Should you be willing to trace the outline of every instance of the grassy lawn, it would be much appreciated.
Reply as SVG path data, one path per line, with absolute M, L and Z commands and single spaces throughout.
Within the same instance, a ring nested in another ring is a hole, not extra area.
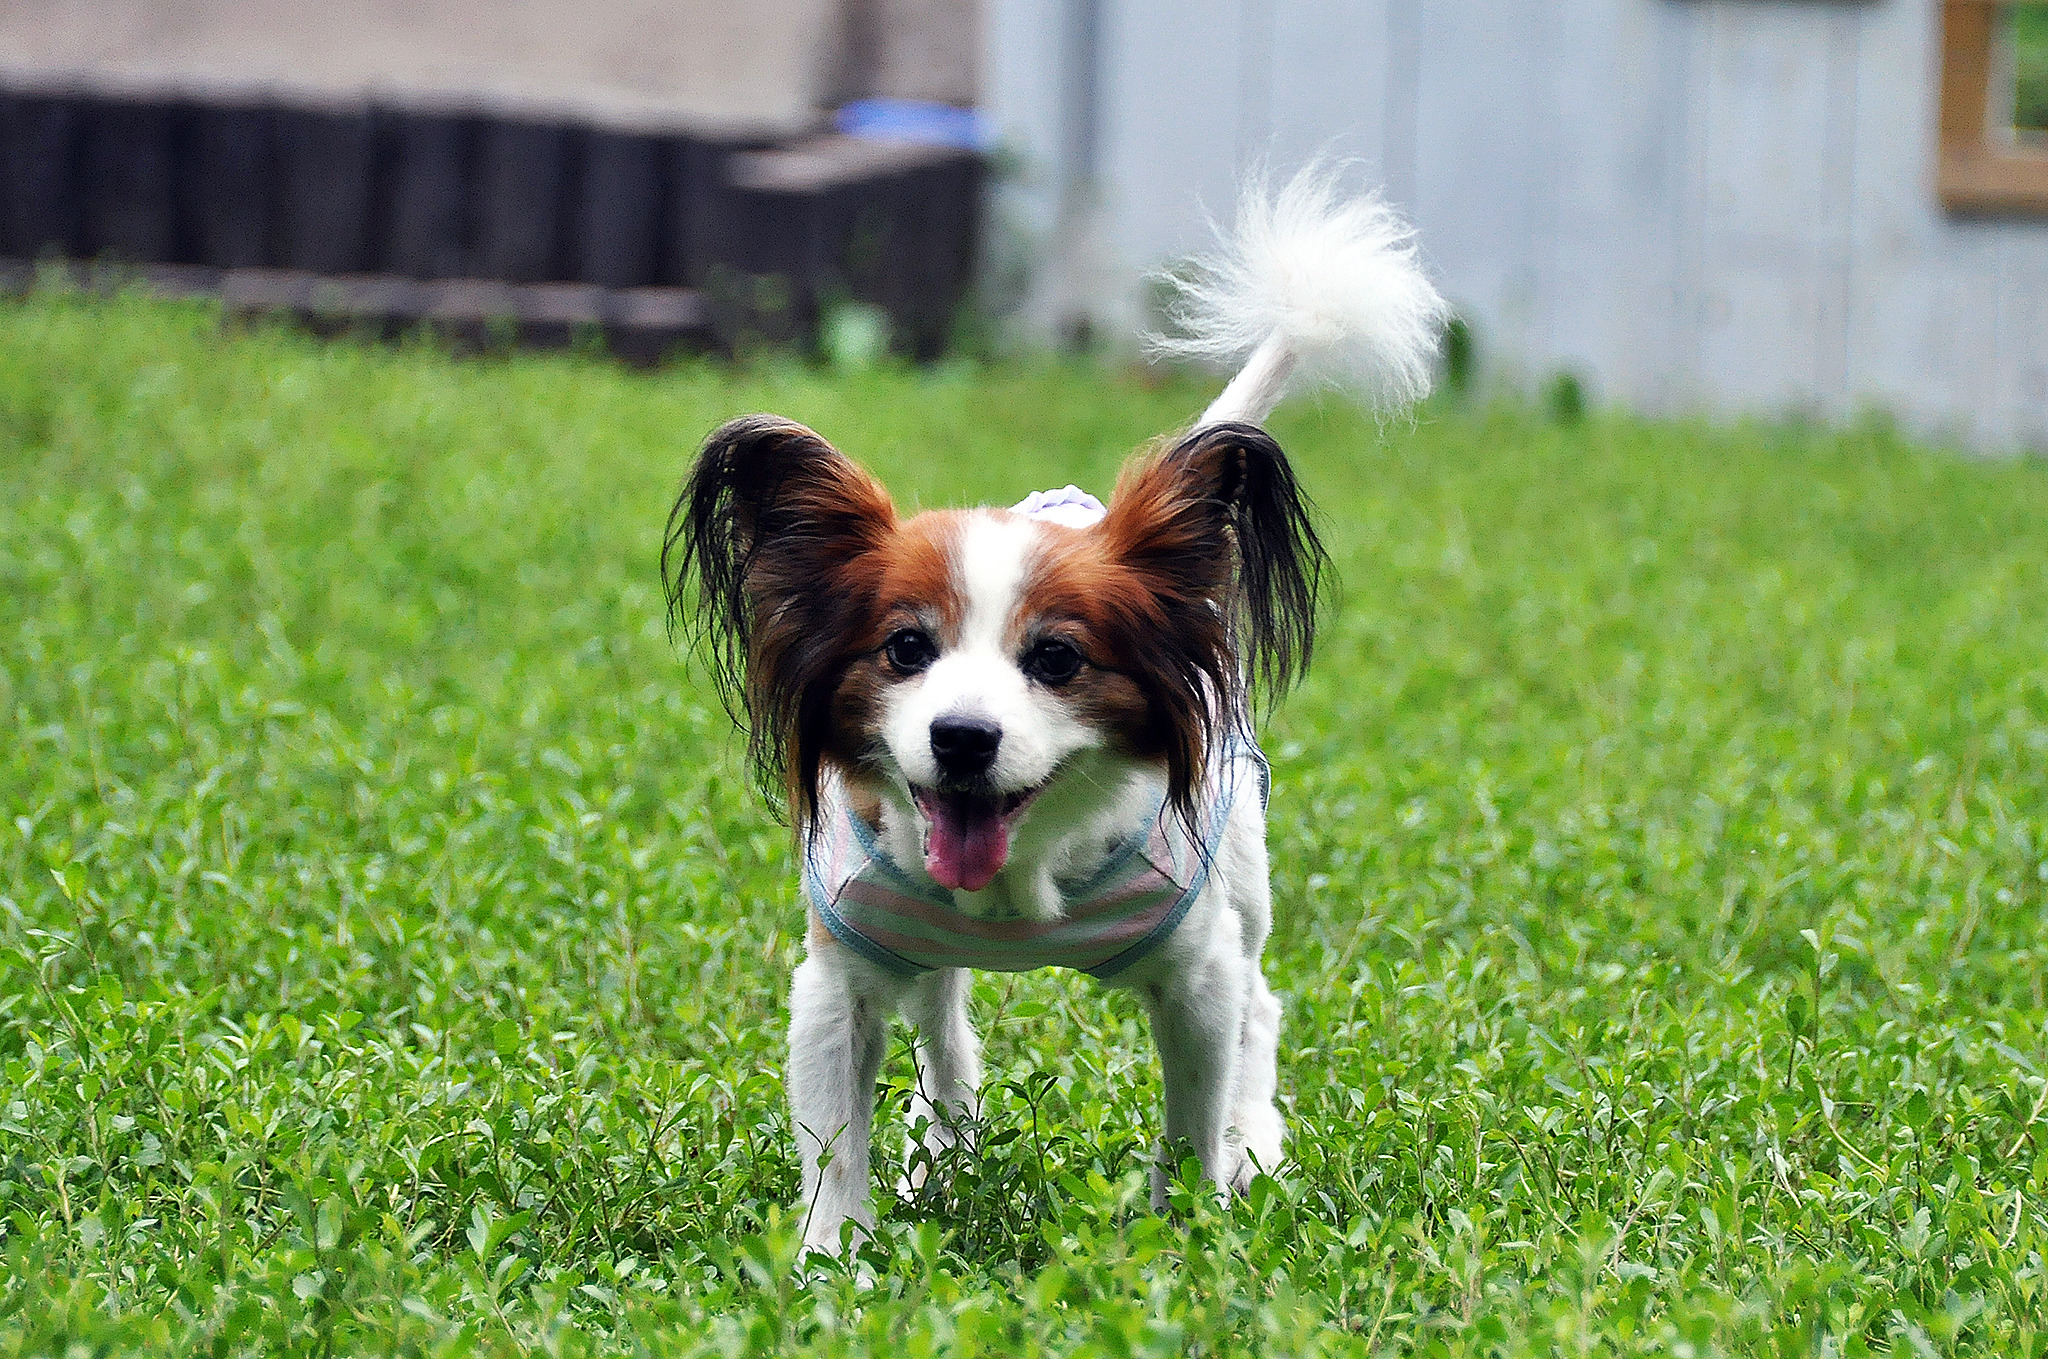
M 889 1202 L 861 1282 L 792 1283 L 794 1163 L 780 1088 L 782 993 L 802 940 L 787 838 L 750 787 L 728 719 L 665 638 L 655 557 L 672 490 L 703 432 L 730 413 L 768 407 L 816 424 L 917 505 L 996 500 L 1072 480 L 1103 490 L 1126 449 L 1198 410 L 1206 391 L 1058 367 L 827 378 L 798 368 L 629 374 L 581 357 L 484 359 L 223 332 L 203 308 L 42 298 L 0 314 L 0 1353 L 266 1353 L 1543 1354 L 2048 1354 L 2048 931 L 2047 467 L 1929 453 L 1886 435 L 1438 408 L 1384 434 L 1338 405 L 1294 407 L 1275 426 L 1321 504 L 1344 587 L 1308 684 L 1271 717 L 1276 925 L 1268 969 L 1288 1011 L 1281 1072 L 1291 1164 L 1225 1211 L 1190 1193 L 1168 1220 L 1144 1210 L 1143 1164 L 1160 1092 L 1137 1006 L 1066 974 L 980 980 L 990 1129 L 937 1203 Z M 900 1043 L 888 1066 L 882 1155 L 897 1155 L 909 1065 Z

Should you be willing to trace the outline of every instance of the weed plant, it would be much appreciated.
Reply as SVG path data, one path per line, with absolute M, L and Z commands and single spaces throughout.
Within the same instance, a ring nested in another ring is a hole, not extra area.
M 1106 492 L 1126 451 L 1198 410 L 1207 388 L 1065 366 L 822 374 L 791 366 L 628 373 L 587 355 L 453 361 L 426 342 L 389 349 L 227 329 L 204 307 L 41 294 L 0 311 L 0 1354 L 158 1354 L 2001 1355 L 2048 1353 L 2043 897 L 2048 835 L 2048 469 L 1918 449 L 1884 429 L 1646 422 L 1592 409 L 1567 424 L 1515 405 L 1443 406 L 1383 430 L 1336 403 L 1293 407 L 1275 426 L 1320 503 L 1342 584 L 1306 685 L 1268 718 L 1276 922 L 1268 968 L 1284 1004 L 1289 1163 L 1227 1207 L 1185 1185 L 1165 1218 L 1144 1203 L 1159 1084 L 1138 1008 L 1071 975 L 982 976 L 974 994 L 992 1072 L 979 1151 L 936 1167 L 927 1195 L 882 1198 L 882 1226 L 853 1266 L 806 1285 L 796 1273 L 795 1168 L 780 1082 L 784 988 L 804 936 L 788 835 L 753 789 L 727 716 L 665 634 L 655 556 L 670 497 L 703 432 L 732 413 L 768 407 L 811 423 L 879 471 L 908 506 L 998 501 L 1071 480 Z M 900 1038 L 886 1070 L 880 1159 L 900 1165 L 910 1063 Z

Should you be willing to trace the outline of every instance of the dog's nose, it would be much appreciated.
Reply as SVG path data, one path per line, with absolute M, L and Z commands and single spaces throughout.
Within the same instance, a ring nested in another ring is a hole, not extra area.
M 1000 725 L 986 718 L 952 715 L 934 719 L 930 729 L 930 740 L 933 753 L 943 773 L 951 780 L 968 780 L 985 774 L 995 761 L 1002 734 Z

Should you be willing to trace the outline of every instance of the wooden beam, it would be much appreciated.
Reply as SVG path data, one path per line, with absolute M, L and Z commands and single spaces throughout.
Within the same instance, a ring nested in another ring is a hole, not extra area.
M 1993 46 L 2000 7 L 1999 0 L 1944 0 L 1936 189 L 1945 208 L 1958 213 L 2048 214 L 2048 155 L 2000 136 L 1989 124 Z

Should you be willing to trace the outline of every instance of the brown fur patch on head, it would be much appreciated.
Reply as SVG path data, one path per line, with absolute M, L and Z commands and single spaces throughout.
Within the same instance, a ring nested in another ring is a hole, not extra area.
M 1105 519 L 1082 531 L 1047 524 L 1026 591 L 1036 626 L 1075 643 L 1089 664 L 1057 692 L 1131 754 L 1164 759 L 1170 803 L 1188 816 L 1218 730 L 1246 721 L 1247 678 L 1255 676 L 1274 692 L 1285 687 L 1307 662 L 1324 554 L 1283 453 L 1269 435 L 1251 425 L 1225 424 L 1201 428 L 1163 451 L 1135 459 L 1121 477 Z
M 884 695 L 900 679 L 883 655 L 883 646 L 892 632 L 905 627 L 920 628 L 947 645 L 958 641 L 966 608 L 957 579 L 957 553 L 962 530 L 962 512 L 940 511 L 923 513 L 902 524 L 870 559 L 875 574 L 870 604 L 858 637 L 849 639 L 847 661 L 833 695 L 831 728 L 825 753 L 856 786 L 867 782 L 880 743 Z
M 1108 523 L 1088 530 L 1046 525 L 1023 592 L 1028 616 L 1019 649 L 1047 636 L 1075 645 L 1086 662 L 1074 678 L 1053 692 L 1080 720 L 1107 734 L 1110 749 L 1132 757 L 1162 760 L 1168 776 L 1169 798 L 1178 806 L 1191 806 L 1209 740 L 1206 692 L 1221 692 L 1221 677 L 1228 660 L 1227 635 L 1219 613 L 1189 606 L 1180 589 L 1150 573 L 1133 554 L 1129 531 L 1110 531 Z
M 967 607 L 958 578 L 958 555 L 969 511 L 945 510 L 923 512 L 904 523 L 879 559 L 878 600 L 883 611 L 882 626 L 888 629 L 909 625 L 923 626 L 945 643 L 957 643 Z

